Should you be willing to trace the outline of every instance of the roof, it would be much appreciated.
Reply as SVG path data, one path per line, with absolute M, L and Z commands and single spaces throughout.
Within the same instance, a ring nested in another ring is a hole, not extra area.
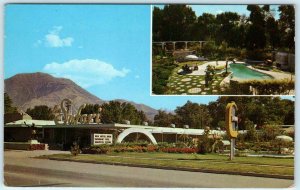
M 54 121 L 43 120 L 19 120 L 17 121 L 5 124 L 5 128 L 12 127 L 27 127 L 24 123 L 24 121 L 25 121 L 27 125 L 32 125 L 33 122 L 37 128 L 80 128 L 91 129 L 112 128 L 117 128 L 121 129 L 132 128 L 141 128 L 149 130 L 152 133 L 176 134 L 197 135 L 201 135 L 204 133 L 204 129 L 193 129 L 179 128 L 163 127 L 151 126 L 139 125 L 121 124 L 117 123 L 105 124 L 98 124 L 94 123 L 88 124 L 66 125 L 60 124 L 62 125 L 55 125 Z M 211 130 L 211 134 L 225 135 L 226 131 Z
M 36 126 L 54 125 L 55 125 L 55 122 L 54 121 L 46 120 L 35 120 L 25 119 L 21 119 L 23 120 L 19 120 L 4 124 L 6 125 L 4 126 L 10 126 L 23 125 L 25 126 L 24 122 L 26 122 L 26 124 L 31 125 L 32 125 L 33 122 Z

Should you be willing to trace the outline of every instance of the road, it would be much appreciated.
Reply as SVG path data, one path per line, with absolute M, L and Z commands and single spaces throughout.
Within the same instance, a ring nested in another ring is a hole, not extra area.
M 58 153 L 56 151 L 4 151 L 4 181 L 7 186 L 20 186 L 24 187 L 30 186 L 79 187 L 185 187 L 226 188 L 237 187 L 241 188 L 245 187 L 258 188 L 283 188 L 291 186 L 294 182 L 293 180 L 277 179 L 257 177 L 206 173 L 168 170 L 120 166 L 98 164 L 82 163 L 41 159 L 31 158 L 38 155 Z

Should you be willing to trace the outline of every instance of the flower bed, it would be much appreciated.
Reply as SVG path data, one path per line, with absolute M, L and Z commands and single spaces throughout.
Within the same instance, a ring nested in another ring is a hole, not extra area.
M 196 148 L 178 148 L 175 147 L 171 148 L 162 148 L 161 150 L 162 152 L 173 153 L 197 153 L 198 151 L 198 149 Z
M 174 147 L 163 145 L 155 145 L 139 144 L 133 145 L 135 144 L 118 144 L 116 145 L 106 145 L 92 146 L 87 148 L 83 148 L 82 151 L 83 154 L 105 154 L 109 152 L 157 152 L 176 153 L 197 153 L 198 149 L 197 148 L 183 147 Z

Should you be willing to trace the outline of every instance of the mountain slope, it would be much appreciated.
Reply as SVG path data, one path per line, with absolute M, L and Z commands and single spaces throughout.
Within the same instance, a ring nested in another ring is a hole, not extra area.
M 32 108 L 37 105 L 46 105 L 52 107 L 60 103 L 62 99 L 68 98 L 72 100 L 75 109 L 80 108 L 78 107 L 85 103 L 94 104 L 101 104 L 105 102 L 105 101 L 93 95 L 79 86 L 71 80 L 63 78 L 56 78 L 48 74 L 37 72 L 39 73 L 18 74 L 12 77 L 5 80 L 5 91 L 10 97 L 13 101 L 14 105 L 25 111 L 28 108 Z M 158 111 L 146 105 L 141 104 L 137 104 L 133 102 L 130 102 L 132 104 L 139 110 L 144 111 L 146 115 L 149 119 L 153 120 L 154 116 Z M 119 100 L 125 102 L 129 102 L 125 100 Z

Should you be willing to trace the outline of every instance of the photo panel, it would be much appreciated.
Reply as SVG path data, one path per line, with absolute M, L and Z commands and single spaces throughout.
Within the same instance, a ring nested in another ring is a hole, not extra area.
M 295 9 L 293 5 L 250 5 L 118 4 L 35 4 L 8 3 L 3 5 L 4 15 L 4 83 L 3 166 L 4 188 L 41 187 L 61 187 L 150 188 L 286 188 L 294 186 L 295 170 L 294 154 L 295 150 Z
M 200 5 L 168 4 L 166 5 L 153 5 L 152 10 L 152 95 L 295 95 L 295 12 L 294 5 Z

